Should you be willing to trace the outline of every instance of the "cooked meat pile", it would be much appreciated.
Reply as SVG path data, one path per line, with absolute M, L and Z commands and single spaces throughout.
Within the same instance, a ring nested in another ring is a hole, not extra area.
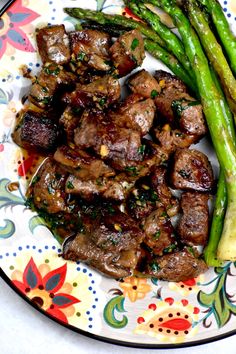
M 14 141 L 23 148 L 37 151 L 47 157 L 30 184 L 28 195 L 30 205 L 46 218 L 54 232 L 64 240 L 62 256 L 68 260 L 86 262 L 103 273 L 116 278 L 123 278 L 133 273 L 171 281 L 182 281 L 195 277 L 208 269 L 194 246 L 203 246 L 207 243 L 209 217 L 208 200 L 214 189 L 214 179 L 212 169 L 207 157 L 199 151 L 189 148 L 191 144 L 198 142 L 207 132 L 201 104 L 189 94 L 186 86 L 176 77 L 159 69 L 154 76 L 144 70 L 138 71 L 127 79 L 129 94 L 122 101 L 119 79 L 141 65 L 145 56 L 142 36 L 136 29 L 122 35 L 114 42 L 107 33 L 89 29 L 67 33 L 63 25 L 41 28 L 37 33 L 37 44 L 43 64 L 40 72 L 33 78 L 27 104 L 17 116 L 17 122 L 13 135 Z M 172 216 L 180 215 L 176 228 L 172 223 Z M 171 188 L 182 192 L 180 199 L 173 195 Z

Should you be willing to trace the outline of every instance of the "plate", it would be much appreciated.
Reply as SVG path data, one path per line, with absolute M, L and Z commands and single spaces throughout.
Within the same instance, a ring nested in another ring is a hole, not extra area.
M 21 76 L 19 68 L 25 64 L 33 74 L 37 73 L 41 64 L 40 59 L 35 49 L 35 28 L 50 24 L 64 23 L 68 30 L 73 29 L 75 21 L 63 12 L 63 7 L 80 6 L 115 13 L 123 13 L 122 1 L 98 0 L 75 1 L 69 0 L 53 0 L 41 2 L 30 0 L 17 0 L 0 20 L 0 195 L 0 265 L 2 278 L 34 307 L 59 323 L 76 331 L 100 340 L 129 346 L 151 348 L 188 346 L 213 341 L 236 333 L 236 281 L 236 263 L 228 263 L 223 267 L 211 269 L 205 274 L 189 281 L 176 283 L 130 277 L 120 282 L 106 278 L 84 264 L 66 261 L 57 255 L 61 252 L 60 245 L 44 224 L 42 219 L 24 206 L 24 193 L 26 184 L 37 164 L 38 155 L 25 153 L 11 141 L 11 128 L 14 122 L 16 112 L 21 108 L 24 96 L 28 91 L 30 82 Z M 222 2 L 227 17 L 234 28 L 236 28 L 236 8 L 233 0 Z M 167 69 L 160 63 L 148 56 L 142 66 L 151 72 L 159 68 Z M 209 145 L 203 141 L 198 147 L 204 150 L 209 149 Z M 213 165 L 217 166 L 213 158 Z

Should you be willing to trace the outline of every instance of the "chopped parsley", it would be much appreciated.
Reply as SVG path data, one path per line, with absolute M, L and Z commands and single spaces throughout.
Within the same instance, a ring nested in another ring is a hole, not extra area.
M 159 265 L 156 261 L 152 261 L 149 265 L 149 267 L 150 267 L 152 272 L 155 273 L 156 273 L 161 269 Z
M 146 145 L 141 145 L 138 149 L 138 153 L 140 154 L 144 154 L 145 153 Z
M 77 56 L 77 60 L 82 61 L 85 59 L 86 53 L 82 52 L 80 52 Z
M 136 38 L 134 38 L 131 45 L 131 50 L 133 51 L 137 48 L 139 44 L 139 40 Z
M 175 249 L 176 249 L 176 244 L 171 244 L 171 245 L 167 247 L 163 250 L 163 254 L 170 253 Z
M 67 189 L 74 189 L 74 186 L 72 182 L 70 181 L 68 181 L 66 185 Z
M 51 65 L 48 66 L 44 67 L 44 72 L 48 75 L 53 75 L 57 76 L 59 73 L 60 72 L 60 68 L 59 67 L 55 67 L 53 70 Z
M 133 166 L 129 166 L 125 168 L 125 171 L 130 173 L 132 177 L 133 176 L 137 176 L 138 174 L 137 167 Z
M 158 240 L 161 234 L 161 231 L 159 230 L 153 235 L 153 239 L 157 240 L 157 238 Z
M 157 90 L 152 90 L 151 95 L 152 100 L 153 99 L 159 95 Z

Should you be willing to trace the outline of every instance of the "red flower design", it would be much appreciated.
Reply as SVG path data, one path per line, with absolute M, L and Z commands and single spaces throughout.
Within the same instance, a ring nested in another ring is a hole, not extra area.
M 14 3 L 10 8 L 0 19 L 0 60 L 5 52 L 7 47 L 7 43 L 19 50 L 29 52 L 34 52 L 35 50 L 28 38 L 26 34 L 24 33 L 20 27 L 30 23 L 38 17 L 39 17 L 39 14 L 23 6 L 22 5 L 22 0 L 19 0 L 14 2 Z
M 22 282 L 17 280 L 13 280 L 14 285 L 22 292 L 41 308 L 54 317 L 64 322 L 68 323 L 67 317 L 60 309 L 66 308 L 77 303 L 81 301 L 70 294 L 63 293 L 58 292 L 64 284 L 66 276 L 67 269 L 67 265 L 65 264 L 61 267 L 53 270 L 49 272 L 43 277 L 37 267 L 32 256 L 23 273 Z

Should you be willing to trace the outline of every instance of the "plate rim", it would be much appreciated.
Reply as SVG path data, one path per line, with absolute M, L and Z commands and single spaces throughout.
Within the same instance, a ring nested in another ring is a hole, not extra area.
M 106 343 L 124 347 L 136 348 L 145 349 L 177 349 L 184 348 L 193 347 L 201 345 L 208 344 L 236 335 L 236 329 L 210 338 L 193 341 L 181 343 L 171 344 L 152 344 L 138 343 L 119 340 L 106 337 L 96 334 L 94 334 L 74 326 L 69 324 L 64 323 L 55 317 L 49 314 L 35 304 L 16 287 L 11 280 L 6 274 L 0 266 L 0 276 L 7 285 L 19 296 L 29 305 L 48 318 L 58 324 L 79 334 L 91 339 Z

